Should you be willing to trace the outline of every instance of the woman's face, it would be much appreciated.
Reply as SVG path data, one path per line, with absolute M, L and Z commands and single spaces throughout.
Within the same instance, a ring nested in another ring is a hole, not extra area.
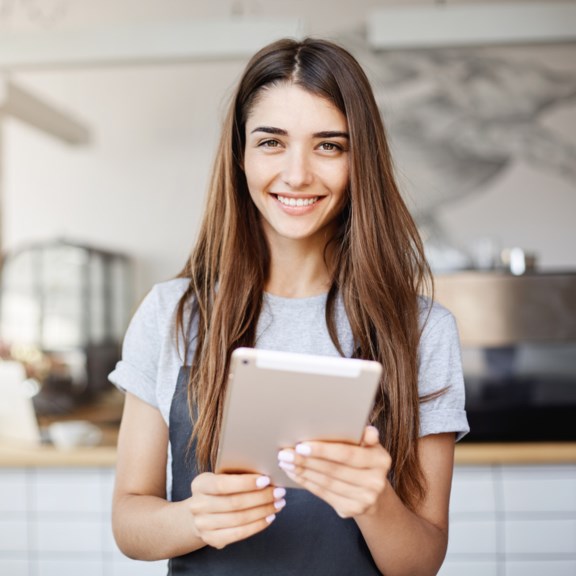
M 246 124 L 246 145 L 244 159 L 244 168 L 250 195 L 261 215 L 263 226 L 269 242 L 273 245 L 286 239 L 324 244 L 333 235 L 336 219 L 346 204 L 346 190 L 349 180 L 349 137 L 346 117 L 331 103 L 291 83 L 267 88 L 259 95 L 248 116 Z

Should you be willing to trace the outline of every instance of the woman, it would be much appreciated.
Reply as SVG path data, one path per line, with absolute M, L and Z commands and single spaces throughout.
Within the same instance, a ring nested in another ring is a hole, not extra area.
M 418 233 L 395 184 L 387 141 L 369 83 L 355 59 L 343 49 L 326 41 L 310 39 L 299 42 L 283 39 L 264 48 L 250 60 L 232 101 L 219 146 L 200 234 L 190 260 L 178 278 L 155 286 L 139 308 L 126 335 L 122 359 L 110 379 L 128 392 L 119 440 L 113 523 L 117 544 L 126 555 L 142 559 L 170 558 L 170 574 L 427 575 L 437 573 L 445 555 L 448 529 L 448 508 L 455 438 L 468 430 L 463 405 L 463 386 L 455 321 L 446 310 L 418 296 L 431 280 Z M 240 346 L 375 359 L 383 363 L 386 372 L 361 446 L 310 441 L 279 453 L 279 466 L 305 490 L 286 490 L 255 474 L 215 474 L 210 471 L 215 460 L 231 351 Z

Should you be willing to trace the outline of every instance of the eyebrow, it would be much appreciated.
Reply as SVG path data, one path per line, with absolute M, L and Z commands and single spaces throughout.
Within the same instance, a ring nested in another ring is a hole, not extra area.
M 313 134 L 313 138 L 340 138 L 349 139 L 349 133 L 342 131 L 321 131 Z M 279 128 L 267 126 L 260 126 L 252 130 L 251 133 L 252 134 L 256 132 L 262 132 L 275 135 L 287 136 L 289 134 L 286 130 Z

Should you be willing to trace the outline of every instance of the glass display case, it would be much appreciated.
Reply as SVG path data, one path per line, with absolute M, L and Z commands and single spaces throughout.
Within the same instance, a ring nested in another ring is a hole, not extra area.
M 91 397 L 110 386 L 106 378 L 119 358 L 121 341 L 132 310 L 131 261 L 126 255 L 60 240 L 25 246 L 9 253 L 3 259 L 0 283 L 0 342 L 10 356 L 24 362 L 32 376 L 41 383 L 41 392 L 35 400 L 39 413 L 63 412 L 79 400 Z

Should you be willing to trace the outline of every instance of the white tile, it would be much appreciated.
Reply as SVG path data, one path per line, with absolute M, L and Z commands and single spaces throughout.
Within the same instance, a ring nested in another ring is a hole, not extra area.
M 99 469 L 67 469 L 63 470 L 53 469 L 39 470 L 36 476 L 34 486 L 36 509 L 39 514 L 54 512 L 63 513 L 77 513 L 101 515 L 103 507 L 102 489 Z
M 497 550 L 496 537 L 496 521 L 461 520 L 457 519 L 450 522 L 448 554 L 495 554 Z
M 526 467 L 504 467 L 502 471 L 502 483 L 504 498 L 504 507 L 507 512 L 522 512 L 526 511 L 543 512 L 576 512 L 576 467 L 558 466 L 548 466 L 540 468 L 524 466 Z
M 0 557 L 0 574 L 7 576 L 29 576 L 30 572 L 29 562 L 27 558 L 8 559 Z
M 576 464 L 559 464 L 557 465 L 509 465 L 501 466 L 501 473 L 503 478 L 508 479 L 539 478 L 576 478 Z
M 103 532 L 102 522 L 98 520 L 63 520 L 39 519 L 34 526 L 38 551 L 43 552 L 69 552 L 73 553 L 86 552 L 101 552 L 103 548 L 102 536 Z
M 28 530 L 28 522 L 24 519 L 0 519 L 0 552 L 25 552 L 28 548 L 29 543 Z
M 474 465 L 455 465 L 454 469 L 453 478 L 458 479 L 491 480 L 493 477 L 493 471 L 492 466 Z
M 537 561 L 531 560 L 529 561 L 508 561 L 506 564 L 506 576 L 576 576 L 576 561 L 558 561 L 554 560 L 546 561 Z
M 106 568 L 106 576 L 166 576 L 167 572 L 167 561 L 146 562 L 130 560 L 125 561 L 113 562 L 110 564 L 111 572 L 107 566 Z
M 451 561 L 447 560 L 442 567 L 437 576 L 499 576 L 497 562 L 493 561 L 480 561 L 476 560 L 464 561 Z
M 471 512 L 475 513 L 480 512 L 489 514 L 495 512 L 496 508 L 496 502 L 494 484 L 494 479 L 490 468 L 480 467 L 477 469 L 476 468 L 457 468 L 455 471 L 452 484 L 450 507 L 451 514 L 455 514 Z
M 7 512 L 25 512 L 29 509 L 28 498 L 28 477 L 26 471 L 21 469 L 0 468 L 0 514 Z
M 103 506 L 102 510 L 106 515 L 110 516 L 112 511 L 112 499 L 114 486 L 114 482 L 115 478 L 113 469 L 102 469 L 101 473 L 102 491 L 102 500 Z
M 576 520 L 505 520 L 505 553 L 510 554 L 576 554 Z
M 40 556 L 36 563 L 36 576 L 103 576 L 104 572 L 104 563 L 102 559 L 89 557 L 72 559 L 63 557 L 58 559 L 53 557 L 47 558 Z

